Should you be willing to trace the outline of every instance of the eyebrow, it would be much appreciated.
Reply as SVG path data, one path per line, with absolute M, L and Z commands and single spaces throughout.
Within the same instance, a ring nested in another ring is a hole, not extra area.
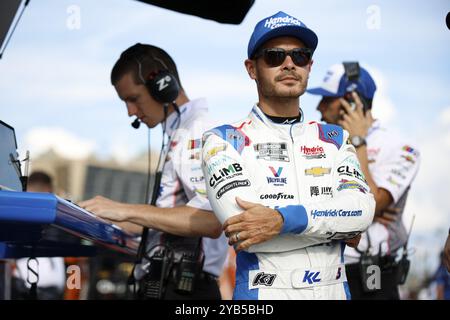
M 127 96 L 126 96 L 122 98 L 123 97 L 120 97 L 123 101 L 136 100 L 138 96 L 138 94 L 131 94 Z

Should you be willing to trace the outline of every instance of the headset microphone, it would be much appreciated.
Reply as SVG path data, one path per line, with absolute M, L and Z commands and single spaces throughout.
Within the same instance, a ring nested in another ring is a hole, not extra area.
M 140 118 L 136 118 L 131 124 L 132 127 L 136 129 L 138 129 L 139 128 L 141 123 L 139 119 Z

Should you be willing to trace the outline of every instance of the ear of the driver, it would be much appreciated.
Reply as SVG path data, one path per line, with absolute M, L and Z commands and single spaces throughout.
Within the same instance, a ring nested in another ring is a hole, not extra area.
M 314 64 L 314 60 L 312 59 L 311 59 L 307 67 L 309 73 L 310 72 L 311 72 L 313 64 Z
M 251 79 L 256 80 L 256 70 L 255 66 L 256 64 L 256 60 L 246 59 L 244 63 L 248 73 Z

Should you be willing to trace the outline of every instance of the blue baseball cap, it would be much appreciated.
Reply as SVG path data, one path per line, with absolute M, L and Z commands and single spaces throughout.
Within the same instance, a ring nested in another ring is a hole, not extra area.
M 350 88 L 355 90 L 366 99 L 373 99 L 376 89 L 376 85 L 373 79 L 366 69 L 360 67 L 360 73 L 358 81 L 350 81 L 345 74 L 345 69 L 343 64 L 335 64 L 328 69 L 321 85 L 318 87 L 306 90 L 309 94 L 318 95 L 329 97 L 343 97 Z
M 273 15 L 263 19 L 256 25 L 249 42 L 248 47 L 248 58 L 251 58 L 260 46 L 267 41 L 273 38 L 284 36 L 291 36 L 297 38 L 303 42 L 307 48 L 314 50 L 316 49 L 318 41 L 318 37 L 312 30 L 307 28 L 305 24 L 296 18 L 289 15 L 281 11 Z

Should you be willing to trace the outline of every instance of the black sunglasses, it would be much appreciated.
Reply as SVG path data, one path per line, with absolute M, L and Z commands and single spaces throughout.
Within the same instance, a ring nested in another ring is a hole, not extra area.
M 290 56 L 295 65 L 302 67 L 306 66 L 311 60 L 313 52 L 310 48 L 296 48 L 291 50 L 287 50 L 280 48 L 266 48 L 258 51 L 254 56 L 255 60 L 256 59 L 263 56 L 265 63 L 271 67 L 276 67 L 281 65 L 285 60 L 286 56 Z

